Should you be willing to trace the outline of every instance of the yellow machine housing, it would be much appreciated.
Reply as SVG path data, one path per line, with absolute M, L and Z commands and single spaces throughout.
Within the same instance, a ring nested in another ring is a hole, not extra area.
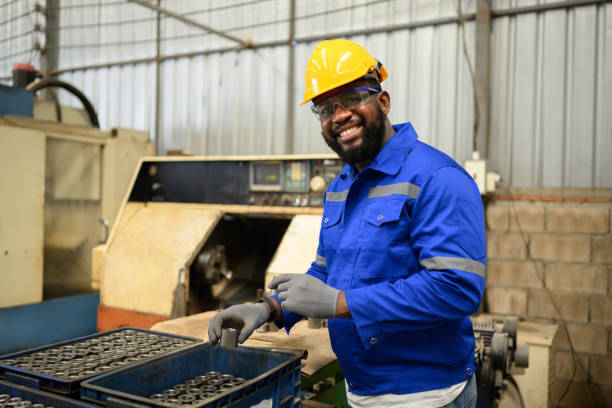
M 14 116 L 5 116 L 0 118 L 0 230 L 0 308 L 39 302 L 47 298 L 91 290 L 91 249 L 106 238 L 102 218 L 112 225 L 119 209 L 133 172 L 141 156 L 154 154 L 155 150 L 146 132 L 117 128 L 106 133 L 90 126 L 60 123 Z M 79 113 L 75 110 L 74 122 L 80 122 Z
M 125 321 L 115 318 L 106 319 L 108 310 L 133 312 L 163 319 L 197 313 L 246 301 L 254 301 L 274 275 L 282 273 L 304 273 L 315 258 L 322 212 L 323 194 L 328 184 L 341 170 L 344 164 L 334 155 L 286 156 L 174 157 L 144 158 L 140 164 L 107 245 L 97 254 L 93 276 L 101 279 L 101 313 L 99 317 L 100 328 L 106 329 L 123 324 L 139 324 L 138 319 Z

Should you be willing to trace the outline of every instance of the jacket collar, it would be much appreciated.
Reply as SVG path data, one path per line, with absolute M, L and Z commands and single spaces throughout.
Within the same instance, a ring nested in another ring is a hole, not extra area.
M 417 134 L 410 122 L 394 125 L 393 128 L 396 132 L 385 144 L 376 156 L 363 170 L 372 169 L 390 175 L 394 175 L 398 173 L 402 165 L 411 151 L 417 138 Z M 352 180 L 358 172 L 352 165 L 347 164 L 343 169 L 341 173 L 342 178 L 349 176 Z

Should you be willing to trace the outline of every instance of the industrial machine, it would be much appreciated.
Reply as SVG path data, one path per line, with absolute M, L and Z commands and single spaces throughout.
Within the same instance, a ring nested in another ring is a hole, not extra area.
M 99 296 L 91 286 L 92 249 L 105 240 L 113 223 L 140 156 L 155 154 L 147 132 L 118 128 L 102 132 L 98 127 L 96 112 L 84 95 L 69 84 L 54 79 L 32 82 L 33 76 L 21 84 L 29 88 L 0 86 L 0 217 L 0 321 L 13 335 L 0 338 L 0 351 L 9 351 L 20 347 L 37 345 L 71 336 L 91 333 L 89 326 L 96 316 L 62 321 L 58 310 L 90 310 L 83 304 L 82 294 L 89 293 L 87 304 L 98 303 Z M 79 109 L 37 99 L 36 92 L 48 86 L 59 86 L 79 95 L 86 109 Z M 37 316 L 36 320 L 27 323 L 12 319 L 10 315 Z M 52 334 L 40 328 L 50 319 L 54 322 Z M 64 299 L 81 296 L 72 307 Z M 57 299 L 51 306 L 42 301 Z M 82 331 L 75 330 L 81 324 Z
M 509 372 L 513 366 L 524 368 L 529 367 L 529 349 L 527 345 L 517 345 L 518 320 L 516 317 L 506 316 L 504 320 L 503 326 L 496 325 L 491 318 L 480 318 L 472 319 L 476 343 L 475 354 L 475 360 L 477 367 L 478 400 L 476 406 L 480 408 L 491 407 L 498 407 L 503 392 L 511 387 L 514 394 L 518 396 L 518 406 L 525 407 L 524 403 L 517 385 Z
M 2 224 L 4 228 L 0 232 L 0 248 L 3 253 L 0 259 L 0 268 L 3 272 L 0 287 L 0 308 L 37 302 L 46 299 L 91 290 L 91 255 L 93 247 L 105 240 L 105 231 L 114 220 L 135 166 L 140 156 L 154 151 L 146 133 L 124 129 L 114 129 L 108 133 L 82 126 L 61 124 L 18 117 L 0 117 L 0 159 L 2 186 Z
M 305 156 L 161 157 L 142 159 L 109 240 L 103 251 L 94 255 L 94 265 L 99 267 L 92 275 L 101 277 L 101 304 L 98 323 L 101 329 L 108 329 L 127 324 L 141 325 L 257 299 L 257 293 L 275 273 L 305 272 L 314 258 L 323 203 L 323 194 L 329 182 L 341 171 L 344 164 L 334 155 Z

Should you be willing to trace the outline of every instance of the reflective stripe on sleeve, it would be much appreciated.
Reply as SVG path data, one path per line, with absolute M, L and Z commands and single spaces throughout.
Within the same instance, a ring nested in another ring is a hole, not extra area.
M 326 258 L 318 254 L 316 256 L 315 263 L 320 266 L 325 267 L 326 267 Z
M 336 202 L 340 202 L 345 201 L 348 195 L 348 190 L 345 190 L 341 192 L 334 192 L 328 191 L 326 194 L 326 201 Z
M 381 185 L 374 187 L 370 189 L 368 194 L 368 198 L 382 197 L 392 195 L 392 194 L 405 195 L 415 199 L 417 198 L 420 190 L 420 187 L 408 182 L 402 182 L 404 183 L 399 183 L 387 185 Z
M 483 263 L 470 259 L 465 258 L 443 257 L 433 257 L 421 261 L 421 265 L 429 270 L 455 269 L 476 274 L 484 278 L 485 278 L 485 266 Z

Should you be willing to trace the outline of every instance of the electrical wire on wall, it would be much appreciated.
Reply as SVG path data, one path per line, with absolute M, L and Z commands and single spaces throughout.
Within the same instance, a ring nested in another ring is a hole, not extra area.
M 76 49 L 96 47 L 141 45 L 154 42 L 158 39 L 154 37 L 144 39 L 125 41 L 118 41 L 102 43 L 90 43 L 63 44 L 50 48 L 71 49 Z M 98 26 L 98 28 L 119 26 L 136 23 L 151 22 L 155 21 L 157 17 L 145 17 L 136 19 L 122 20 L 101 23 L 97 25 L 87 24 L 80 24 L 60 26 L 51 30 L 67 30 L 89 28 Z M 381 3 L 388 3 L 390 0 L 374 0 L 367 3 L 361 3 L 329 10 L 297 16 L 293 19 L 296 21 L 319 17 L 333 13 L 345 11 L 351 11 L 363 7 L 369 7 Z M 257 23 L 245 24 L 223 28 L 223 32 L 234 32 L 256 28 L 266 27 L 286 23 L 290 23 L 291 19 L 287 18 L 275 19 Z M 211 36 L 215 34 L 208 32 L 202 32 L 193 34 L 185 34 L 162 37 L 160 40 L 165 42 L 198 38 L 200 39 L 206 36 Z M 231 7 L 229 6 L 219 6 L 219 7 L 182 13 L 179 14 L 185 17 L 206 12 L 215 11 Z M 234 5 L 230 6 L 232 7 L 246 4 L 259 3 L 270 0 L 258 0 Z M 162 15 L 162 19 L 169 18 Z
M 468 52 L 468 48 L 465 33 L 465 17 L 462 11 L 462 0 L 458 0 L 457 7 L 457 11 L 459 19 L 459 24 L 462 40 L 462 47 L 464 56 L 469 69 L 473 90 L 473 97 L 474 115 L 473 124 L 472 147 L 472 151 L 477 151 L 477 143 L 476 139 L 479 126 L 479 118 L 480 114 L 478 97 L 476 89 L 476 79 L 473 66 Z

